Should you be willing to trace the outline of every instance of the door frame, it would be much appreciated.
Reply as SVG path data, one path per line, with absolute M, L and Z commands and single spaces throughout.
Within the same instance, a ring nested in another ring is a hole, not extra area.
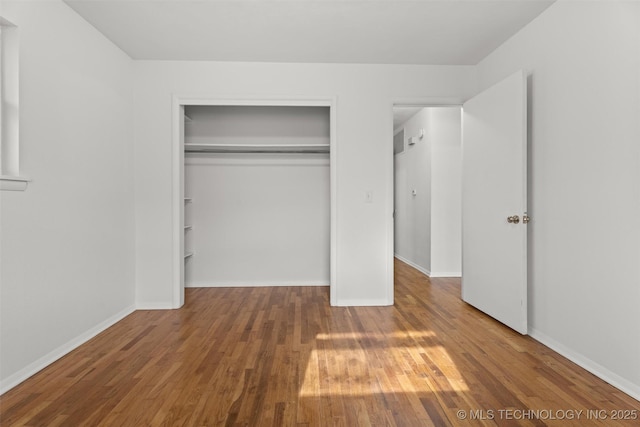
M 390 211 L 388 216 L 389 220 L 387 226 L 387 255 L 389 276 L 387 280 L 391 301 L 393 301 L 394 290 L 395 286 L 394 275 L 394 263 L 395 255 L 394 246 L 395 238 L 393 213 L 394 209 L 395 185 L 394 186 L 395 174 L 394 154 L 393 140 L 395 129 L 392 124 L 389 134 L 389 146 L 387 150 L 388 159 L 387 164 L 389 180 L 387 187 L 387 196 L 390 201 Z M 437 107 L 458 107 L 462 108 L 465 99 L 460 97 L 407 97 L 403 98 L 391 98 L 389 112 L 393 125 L 393 111 L 394 107 L 420 107 L 424 108 Z
M 184 199 L 184 120 L 181 114 L 185 106 L 273 106 L 302 107 L 306 106 L 329 107 L 330 113 L 330 153 L 329 158 L 330 180 L 330 298 L 331 305 L 337 305 L 338 298 L 337 273 L 337 248 L 338 234 L 337 211 L 337 170 L 336 113 L 337 97 L 300 97 L 290 96 L 261 98 L 237 96 L 233 97 L 222 97 L 216 96 L 206 97 L 174 95 L 172 101 L 172 195 L 171 199 L 172 215 L 172 308 L 180 308 L 184 303 L 184 219 L 183 215 Z

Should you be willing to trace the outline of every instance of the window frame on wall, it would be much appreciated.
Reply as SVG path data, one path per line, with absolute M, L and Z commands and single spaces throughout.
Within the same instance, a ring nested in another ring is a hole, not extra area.
M 20 175 L 19 148 L 19 42 L 18 27 L 0 15 L 0 190 L 8 190 L 21 191 L 25 190 L 30 179 Z

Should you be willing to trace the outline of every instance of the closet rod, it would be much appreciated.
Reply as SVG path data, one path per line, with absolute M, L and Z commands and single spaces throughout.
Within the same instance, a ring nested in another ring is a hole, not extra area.
M 309 144 L 299 145 L 262 145 L 218 144 L 185 144 L 185 152 L 188 153 L 298 153 L 302 154 L 307 153 L 329 153 L 329 144 L 317 144 L 313 145 Z

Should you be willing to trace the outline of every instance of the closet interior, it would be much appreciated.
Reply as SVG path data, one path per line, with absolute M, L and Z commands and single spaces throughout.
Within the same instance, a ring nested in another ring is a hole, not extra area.
M 189 105 L 185 107 L 184 156 L 184 209 L 185 287 L 194 287 L 330 285 L 330 107 L 302 106 L 215 106 Z

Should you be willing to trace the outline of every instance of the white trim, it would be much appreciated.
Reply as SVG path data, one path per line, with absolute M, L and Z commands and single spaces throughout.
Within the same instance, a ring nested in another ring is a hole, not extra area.
M 529 328 L 528 332 L 529 336 L 598 377 L 635 399 L 640 401 L 640 384 L 636 384 L 626 379 L 595 362 L 578 353 L 543 333 L 533 328 Z
M 199 152 L 222 153 L 239 153 L 241 152 L 250 153 L 258 151 L 260 152 L 289 153 L 316 153 L 314 154 L 324 153 L 328 154 L 330 150 L 330 144 L 250 144 L 194 143 L 184 143 L 185 152 L 189 153 L 194 151 Z
M 461 106 L 466 100 L 466 98 L 454 97 L 407 97 L 405 98 L 395 98 L 391 100 L 393 107 L 397 106 L 402 107 L 450 107 Z
M 390 155 L 385 162 L 386 166 L 386 172 L 390 178 L 386 180 L 386 197 L 387 203 L 384 207 L 386 220 L 386 233 L 385 231 L 387 256 L 385 256 L 386 265 L 385 284 L 385 295 L 389 306 L 394 304 L 395 290 L 394 260 L 393 256 L 395 248 L 395 220 L 394 216 L 395 204 L 394 189 L 395 179 L 395 162 L 394 145 L 393 112 L 393 105 L 391 109 L 390 121 L 391 135 L 389 136 L 390 146 Z M 391 256 L 388 256 L 390 251 Z
M 330 106 L 330 150 L 329 157 L 330 179 L 330 305 L 337 305 L 339 288 L 337 278 L 338 248 L 338 218 L 337 211 L 338 189 L 337 171 L 338 159 L 337 126 L 337 111 L 338 97 L 332 97 L 329 102 Z
M 177 307 L 173 307 L 172 304 L 164 302 L 139 302 L 137 303 L 136 304 L 136 310 L 169 310 L 174 309 Z
M 171 164 L 172 172 L 172 264 L 172 274 L 173 280 L 171 306 L 170 308 L 179 309 L 183 304 L 184 286 L 183 288 L 184 274 L 184 222 L 182 214 L 184 211 L 184 187 L 183 183 L 184 175 L 183 171 L 184 165 L 184 123 L 185 117 L 183 105 L 177 97 L 173 95 L 172 100 L 172 160 Z M 143 309 L 162 309 L 167 308 L 163 305 L 154 303 L 148 304 L 137 304 L 146 308 Z
M 57 348 L 15 373 L 4 379 L 0 385 L 0 395 L 3 394 L 27 379 L 56 361 L 118 322 L 135 311 L 136 307 L 132 305 L 110 317 L 97 325 Z
M 232 282 L 226 281 L 228 282 L 219 282 L 197 283 L 185 284 L 185 288 L 214 288 L 237 287 L 316 287 L 320 286 L 325 287 L 331 285 L 326 281 L 252 281 Z
M 403 262 L 407 264 L 429 277 L 431 277 L 431 272 L 427 269 L 403 257 L 397 254 L 394 254 L 394 257 Z
M 31 179 L 25 177 L 15 176 L 2 175 L 0 178 L 0 190 L 13 191 L 22 191 L 26 190 L 28 183 L 31 182 Z
M 331 102 L 335 101 L 336 97 L 332 96 L 308 96 L 291 96 L 273 97 L 257 98 L 250 96 L 210 96 L 194 96 L 184 95 L 173 97 L 178 100 L 180 105 L 219 106 L 285 106 L 289 107 L 294 106 L 324 106 L 329 107 Z
M 462 275 L 460 271 L 455 271 L 457 272 L 431 272 L 430 277 L 433 278 L 458 278 L 462 277 Z
M 0 123 L 1 133 L 0 140 L 1 158 L 0 171 L 5 179 L 0 184 L 0 190 L 25 191 L 27 180 L 20 177 L 20 100 L 19 92 L 20 88 L 20 56 L 19 27 L 0 16 L 0 40 L 2 55 L 0 62 Z
M 391 306 L 393 305 L 392 301 L 391 303 L 386 299 L 348 299 L 340 300 L 333 306 L 348 307 L 353 307 L 374 306 Z
M 266 165 L 273 166 L 286 167 L 290 166 L 294 167 L 298 167 L 302 165 L 307 166 L 312 166 L 325 167 L 330 166 L 330 160 L 327 154 L 308 154 L 303 157 L 290 158 L 277 155 L 279 157 L 274 157 L 270 154 L 264 155 L 262 153 L 259 164 L 256 160 L 255 156 L 248 158 L 244 156 L 239 156 L 232 154 L 227 153 L 209 157 L 201 156 L 196 158 L 185 156 L 184 165 L 241 165 L 246 167 L 251 166 L 262 166 Z
M 305 97 L 295 96 L 264 98 L 259 98 L 239 96 L 227 97 L 180 96 L 173 94 L 172 101 L 172 177 L 173 248 L 172 252 L 173 258 L 173 308 L 179 308 L 184 294 L 182 290 L 181 265 L 184 261 L 181 248 L 184 240 L 184 226 L 181 214 L 183 207 L 184 148 L 180 142 L 181 138 L 180 115 L 181 107 L 188 105 L 215 106 L 307 106 L 330 107 L 330 151 L 329 155 L 330 169 L 330 305 L 338 305 L 337 264 L 337 248 L 338 234 L 337 211 L 337 158 L 338 146 L 336 138 L 336 111 L 338 100 L 336 96 Z

